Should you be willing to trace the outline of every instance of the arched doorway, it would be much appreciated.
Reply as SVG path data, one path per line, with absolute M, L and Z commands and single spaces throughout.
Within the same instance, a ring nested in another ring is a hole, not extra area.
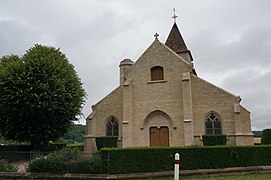
M 144 122 L 144 127 L 146 135 L 146 142 L 148 142 L 149 146 L 155 147 L 164 146 L 169 146 L 172 136 L 172 127 L 173 127 L 171 118 L 164 112 L 159 110 L 158 110 L 151 112 L 146 118 Z

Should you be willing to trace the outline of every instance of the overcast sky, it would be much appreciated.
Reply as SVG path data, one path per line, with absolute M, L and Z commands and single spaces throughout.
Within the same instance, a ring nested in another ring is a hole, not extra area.
M 81 78 L 88 95 L 83 112 L 86 117 L 91 111 L 90 106 L 97 102 L 119 85 L 119 62 L 125 58 L 130 58 L 135 61 L 147 48 L 154 40 L 153 35 L 158 32 L 160 42 L 165 42 L 173 23 L 173 8 L 176 8 L 177 23 L 188 47 L 191 51 L 194 59 L 194 63 L 198 76 L 235 94 L 240 95 L 242 99 L 241 104 L 251 112 L 252 130 L 260 130 L 271 127 L 271 4 L 270 0 L 166 0 L 86 0 L 0 0 L 0 56 L 14 54 L 23 55 L 26 50 L 38 43 L 61 48 L 75 68 Z M 82 117 L 81 123 L 85 123 Z

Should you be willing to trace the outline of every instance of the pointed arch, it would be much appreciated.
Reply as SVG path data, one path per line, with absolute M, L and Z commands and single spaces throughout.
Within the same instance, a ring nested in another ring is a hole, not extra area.
M 144 121 L 143 127 L 142 130 L 144 129 L 145 137 L 145 142 L 151 146 L 169 146 L 171 143 L 172 139 L 172 135 L 173 123 L 169 115 L 164 112 L 159 110 L 155 110 L 147 115 Z
M 222 127 L 221 118 L 218 113 L 217 113 L 213 111 L 209 112 L 205 117 L 205 134 L 222 134 Z
M 116 117 L 112 116 L 109 116 L 106 121 L 106 126 L 105 124 L 106 128 L 105 126 L 106 133 L 105 131 L 106 136 L 119 136 L 119 123 Z
M 173 124 L 173 123 L 170 117 L 167 113 L 164 112 L 159 110 L 155 110 L 148 114 L 144 121 L 144 125 L 143 125 L 144 127 L 149 124 L 151 123 L 149 122 L 155 118 L 155 117 L 159 117 L 160 116 L 168 122 L 166 123 L 167 122 L 163 122 L 171 126 L 172 128 Z

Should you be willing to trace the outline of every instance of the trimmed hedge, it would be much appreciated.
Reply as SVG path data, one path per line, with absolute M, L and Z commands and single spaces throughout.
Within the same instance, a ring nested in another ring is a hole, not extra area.
M 0 151 L 31 151 L 31 146 L 29 145 L 21 145 L 23 144 L 19 145 L 15 145 L 14 144 L 10 145 L 0 145 Z
M 13 144 L 9 145 L 0 145 L 0 151 L 33 151 L 33 147 L 30 146 L 32 145 L 22 144 Z M 42 151 L 54 151 L 64 149 L 62 148 L 66 147 L 66 143 L 49 143 L 48 145 L 43 147 Z
M 261 144 L 271 144 L 271 129 L 265 129 L 262 131 Z
M 96 137 L 95 139 L 98 152 L 99 150 L 100 152 L 101 148 L 110 147 L 117 147 L 117 143 L 118 137 L 116 136 L 105 136 L 101 137 Z
M 101 148 L 103 172 L 109 174 L 132 173 L 149 172 L 172 171 L 174 166 L 174 156 L 176 152 L 180 154 L 180 170 L 207 169 L 234 167 L 261 166 L 271 165 L 271 146 L 239 146 L 241 147 L 233 146 L 216 146 L 214 147 L 189 147 L 145 148 L 125 148 L 121 149 L 113 148 Z
M 203 143 L 204 146 L 209 146 L 222 145 L 226 145 L 227 137 L 226 135 L 202 135 Z
M 68 144 L 67 147 L 72 149 L 80 151 L 84 151 L 84 144 L 83 143 L 80 143 L 76 144 Z

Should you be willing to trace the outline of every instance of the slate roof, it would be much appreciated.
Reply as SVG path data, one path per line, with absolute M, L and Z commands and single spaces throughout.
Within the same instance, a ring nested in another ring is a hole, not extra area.
M 178 54 L 178 53 L 186 51 L 188 51 L 188 50 L 185 43 L 183 38 L 178 28 L 176 23 L 174 23 L 172 28 L 169 34 L 165 44 L 167 46 L 171 49 Z

